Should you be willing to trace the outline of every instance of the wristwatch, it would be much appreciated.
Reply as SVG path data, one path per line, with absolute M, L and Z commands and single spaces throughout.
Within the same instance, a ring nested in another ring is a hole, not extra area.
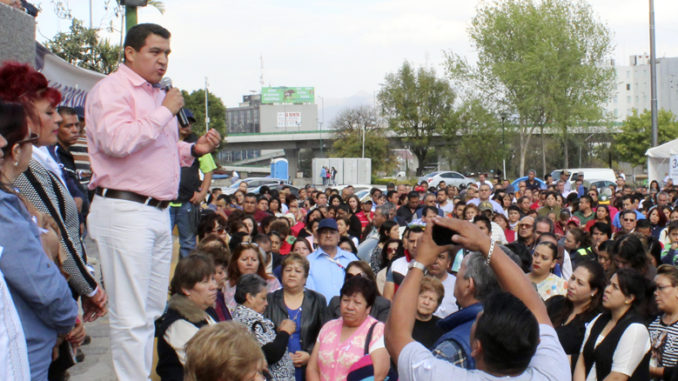
M 415 260 L 412 260 L 408 265 L 408 269 L 416 268 L 422 271 L 423 272 L 425 272 L 426 268 L 427 267 L 423 264 Z

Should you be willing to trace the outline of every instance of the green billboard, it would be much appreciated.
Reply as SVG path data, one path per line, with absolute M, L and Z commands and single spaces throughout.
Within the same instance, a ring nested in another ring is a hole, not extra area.
M 314 103 L 314 87 L 262 87 L 262 104 L 301 103 Z

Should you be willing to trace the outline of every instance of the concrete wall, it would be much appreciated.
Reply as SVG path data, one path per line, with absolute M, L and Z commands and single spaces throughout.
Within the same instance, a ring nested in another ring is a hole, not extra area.
M 10 60 L 27 63 L 34 66 L 35 60 L 36 45 L 35 40 L 35 19 L 31 16 L 10 6 L 0 3 L 0 37 L 0 63 Z
M 349 184 L 353 185 L 358 184 L 371 184 L 371 159 L 367 158 L 317 158 L 312 160 L 312 179 L 311 183 L 316 184 L 323 184 L 320 175 L 322 166 L 329 168 L 333 167 L 337 169 L 337 174 L 335 179 L 337 185 Z
M 317 105 L 313 104 L 280 104 L 272 105 L 266 104 L 260 106 L 260 133 L 281 132 L 312 131 L 317 129 Z M 288 116 L 287 124 L 284 123 L 284 116 L 286 112 Z

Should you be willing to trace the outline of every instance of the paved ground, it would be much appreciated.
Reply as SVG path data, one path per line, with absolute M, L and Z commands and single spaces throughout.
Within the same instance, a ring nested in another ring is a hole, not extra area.
M 70 381 L 116 381 L 113 369 L 109 341 L 109 328 L 108 315 L 85 325 L 88 334 L 92 339 L 90 344 L 82 347 L 82 350 L 85 354 L 85 360 L 69 369 L 71 377 Z M 97 250 L 92 240 L 86 240 L 85 244 L 87 248 L 88 258 L 90 262 L 97 261 L 95 266 L 98 275 L 100 273 Z M 175 237 L 174 244 L 174 248 L 173 267 L 176 262 L 178 255 L 178 242 Z M 159 380 L 155 373 L 151 379 Z

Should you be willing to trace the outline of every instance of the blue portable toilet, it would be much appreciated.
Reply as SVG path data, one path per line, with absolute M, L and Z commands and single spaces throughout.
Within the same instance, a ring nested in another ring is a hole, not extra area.
M 289 180 L 288 169 L 288 160 L 283 158 L 271 159 L 271 177 L 275 178 L 282 179 L 286 182 L 290 181 Z

